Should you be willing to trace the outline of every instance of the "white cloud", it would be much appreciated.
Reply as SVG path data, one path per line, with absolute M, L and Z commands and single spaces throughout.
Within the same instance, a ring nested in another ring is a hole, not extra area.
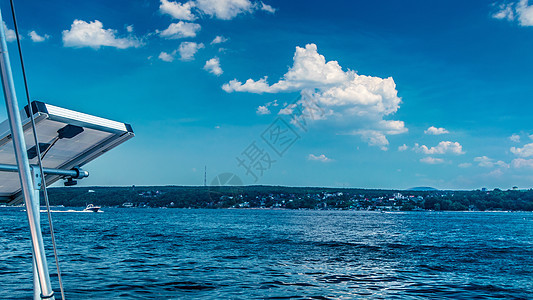
M 126 26 L 126 29 L 128 33 L 132 33 L 134 31 L 134 27 L 133 25 L 130 25 Z
M 512 161 L 511 164 L 514 168 L 533 168 L 533 159 L 529 159 L 517 158 Z
M 176 52 L 176 51 L 171 52 L 173 53 L 161 52 L 160 55 L 157 57 L 161 60 L 167 62 L 171 62 L 175 59 L 174 56 Z
M 268 77 L 266 77 L 256 81 L 252 80 L 254 79 L 249 79 L 243 84 L 235 79 L 230 81 L 229 83 L 224 84 L 222 88 L 228 93 L 236 91 L 239 92 L 264 93 L 263 92 L 267 91 L 270 87 L 266 81 Z
M 6 41 L 11 42 L 16 40 L 16 34 L 14 30 L 13 29 L 9 29 L 6 24 L 4 20 L 3 23 L 5 33 Z
M 223 72 L 223 71 L 220 66 L 220 63 L 219 58 L 215 57 L 205 62 L 204 69 L 205 70 L 217 76 L 221 75 Z
M 359 76 L 354 72 L 349 70 L 345 73 L 337 61 L 332 61 L 326 62 L 324 56 L 318 54 L 316 44 L 308 44 L 305 48 L 297 47 L 293 58 L 294 64 L 288 71 L 283 78 L 273 85 L 268 85 L 267 76 L 257 81 L 249 79 L 243 84 L 237 80 L 233 80 L 223 86 L 227 92 L 239 91 L 237 92 L 268 93 L 274 93 L 301 90 L 307 88 L 330 88 L 338 86 L 342 88 L 341 84 L 349 83 L 353 80 L 360 81 L 362 85 L 366 79 L 371 80 L 376 77 Z M 339 102 L 335 103 L 341 105 L 354 100 L 352 99 L 345 99 L 350 97 L 339 98 Z M 369 91 L 360 91 L 368 95 L 358 95 L 374 99 L 378 98 Z M 358 99 L 360 102 L 367 103 L 372 100 L 367 99 Z M 378 81 L 384 81 L 380 77 Z M 345 86 L 345 88 L 349 88 L 353 86 Z M 331 93 L 330 89 L 326 90 Z M 337 93 L 341 93 L 340 89 Z M 352 88 L 357 88 L 357 85 Z
M 323 154 L 316 156 L 312 154 L 309 154 L 308 156 L 308 160 L 313 161 L 326 162 L 330 162 L 333 160 L 327 157 Z
M 510 140 L 514 142 L 518 142 L 516 143 L 520 142 L 520 136 L 518 134 L 514 134 L 510 136 L 509 139 Z
M 473 161 L 478 162 L 478 166 L 482 167 L 491 168 L 495 167 L 496 166 L 506 168 L 510 167 L 509 166 L 508 164 L 500 160 L 501 161 L 495 161 L 492 159 L 486 156 L 483 156 L 479 157 L 475 157 Z
M 229 40 L 223 36 L 216 36 L 210 44 L 213 45 L 223 43 Z
M 196 0 L 196 6 L 201 12 L 214 18 L 225 20 L 229 20 L 234 18 L 238 15 L 244 13 L 251 13 L 254 9 L 254 5 L 248 0 Z
M 71 26 L 71 30 L 64 30 L 62 33 L 62 39 L 65 47 L 90 47 L 96 49 L 100 48 L 102 46 L 107 46 L 122 49 L 133 47 L 139 47 L 143 44 L 136 38 L 131 36 L 123 38 L 117 38 L 116 35 L 117 31 L 112 29 L 104 29 L 103 25 L 100 21 L 96 20 L 88 23 L 82 20 L 75 20 Z
M 352 133 L 355 135 L 360 135 L 362 139 L 372 146 L 376 146 L 380 147 L 381 150 L 385 151 L 389 150 L 387 146 L 389 143 L 384 133 L 380 131 L 376 130 L 357 130 Z
M 514 21 L 516 20 L 520 26 L 533 26 L 533 5 L 529 5 L 527 0 L 519 0 L 521 1 L 510 3 L 506 3 L 498 5 L 498 10 L 491 16 L 494 18 L 503 20 Z
M 185 3 L 179 3 L 165 0 L 161 0 L 160 9 L 161 13 L 167 14 L 171 16 L 172 18 L 181 20 L 192 21 L 196 19 L 196 17 L 191 10 L 195 7 L 195 3 L 193 1 L 189 1 Z
M 515 16 L 514 13 L 513 5 L 515 4 L 502 4 L 498 6 L 498 11 L 493 14 L 492 17 L 496 19 L 506 19 L 510 21 L 514 20 Z
M 183 3 L 166 0 L 161 0 L 160 9 L 161 13 L 170 15 L 174 19 L 189 21 L 197 20 L 195 13 L 201 16 L 210 16 L 208 17 L 224 20 L 230 20 L 241 14 L 248 13 L 252 13 L 258 10 L 262 10 L 271 13 L 275 13 L 276 9 L 269 5 L 262 2 L 253 3 L 249 0 L 193 0 Z
M 528 5 L 528 0 L 522 0 L 516 4 L 516 12 L 521 26 L 533 26 L 533 5 Z
M 408 148 L 409 147 L 405 144 L 402 145 L 398 147 L 398 151 L 406 151 Z
M 472 164 L 470 163 L 462 163 L 458 165 L 458 167 L 463 168 L 468 168 L 472 166 Z
M 195 23 L 191 23 L 180 21 L 177 23 L 171 23 L 168 28 L 158 33 L 160 36 L 166 39 L 178 39 L 183 38 L 196 37 L 197 33 L 201 30 L 201 25 Z
M 500 169 L 496 169 L 492 171 L 487 174 L 487 176 L 494 177 L 501 177 L 503 175 L 503 171 Z
M 260 115 L 264 115 L 271 114 L 269 107 L 274 106 L 272 107 L 276 107 L 279 105 L 276 100 L 266 103 L 264 106 L 259 106 L 256 111 L 257 114 Z
M 258 106 L 257 110 L 256 111 L 257 114 L 260 115 L 266 115 L 271 114 L 271 112 L 267 106 Z
M 360 75 L 351 70 L 344 71 L 337 61 L 326 61 L 325 57 L 319 54 L 315 44 L 307 44 L 305 48 L 297 47 L 293 59 L 293 65 L 279 81 L 270 85 L 266 76 L 258 80 L 248 79 L 243 83 L 235 79 L 223 85 L 223 89 L 228 92 L 273 93 L 300 91 L 310 95 L 325 112 L 319 120 L 329 120 L 337 124 L 342 124 L 343 130 L 349 134 L 359 135 L 370 144 L 386 149 L 389 143 L 385 135 L 398 134 L 407 132 L 403 121 L 384 120 L 384 118 L 398 111 L 401 100 L 397 95 L 396 85 L 391 77 L 383 79 L 378 77 Z
M 295 104 L 289 104 L 291 105 L 287 105 L 282 109 L 278 112 L 278 115 L 289 115 L 293 114 L 294 110 L 296 106 Z
M 179 54 L 180 52 L 181 60 L 192 60 L 194 59 L 194 55 L 196 54 L 198 50 L 204 48 L 204 46 L 202 43 L 198 44 L 194 42 L 182 42 L 178 49 Z
M 428 155 L 441 154 L 455 154 L 457 155 L 464 154 L 462 147 L 458 142 L 445 141 L 441 141 L 438 145 L 433 147 L 429 148 L 425 145 L 419 146 L 419 144 L 415 144 L 415 146 L 414 150 Z
M 42 36 L 38 34 L 34 31 L 30 31 L 28 34 L 33 42 L 42 42 L 49 38 L 50 36 L 47 34 L 46 34 Z
M 266 4 L 262 2 L 261 3 L 261 10 L 274 14 L 276 11 L 276 9 L 271 6 Z
M 444 163 L 444 160 L 440 158 L 427 157 L 423 157 L 425 158 L 420 159 L 420 162 L 428 164 L 439 164 Z
M 450 132 L 444 128 L 439 128 L 432 126 L 423 132 L 426 134 L 431 135 L 437 135 L 446 134 Z
M 510 150 L 512 153 L 520 157 L 528 157 L 533 156 L 533 143 L 530 143 L 525 145 L 521 148 L 515 147 L 511 147 Z

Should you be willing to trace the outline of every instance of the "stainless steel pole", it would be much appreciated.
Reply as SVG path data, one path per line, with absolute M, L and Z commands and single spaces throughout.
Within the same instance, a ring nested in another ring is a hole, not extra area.
M 34 187 L 28 158 L 26 150 L 27 150 L 20 116 L 18 106 L 7 47 L 5 33 L 2 16 L 0 10 L 0 70 L 8 117 L 12 135 L 14 150 L 19 171 L 19 176 L 23 193 L 29 223 L 34 259 L 38 274 L 41 290 L 41 298 L 46 299 L 54 299 L 54 293 L 51 287 L 50 278 L 47 265 L 44 246 L 39 224 L 36 219 L 36 214 L 40 211 L 35 212 L 35 202 L 38 209 L 39 206 L 38 201 L 35 197 Z
M 69 170 L 59 169 L 47 168 L 43 168 L 43 172 L 47 175 L 56 175 L 70 177 L 76 179 L 81 179 L 89 176 L 89 172 L 81 169 L 82 168 L 77 167 Z M 18 165 L 1 164 L 0 165 L 0 172 L 18 172 Z M 37 167 L 39 166 L 33 165 L 30 167 Z
M 33 295 L 33 299 L 36 300 L 40 300 L 41 298 L 41 289 L 40 285 L 39 274 L 37 268 L 35 257 L 35 256 L 32 252 L 32 256 L 33 276 L 33 288 L 34 286 Z M 38 227 L 39 232 L 41 230 L 40 223 L 40 205 L 39 201 L 35 201 L 33 204 L 33 209 L 36 223 Z M 35 196 L 33 196 L 37 199 L 39 199 L 39 191 L 38 189 L 34 189 Z M 36 172 L 35 174 L 35 169 L 32 168 L 33 178 L 35 178 Z

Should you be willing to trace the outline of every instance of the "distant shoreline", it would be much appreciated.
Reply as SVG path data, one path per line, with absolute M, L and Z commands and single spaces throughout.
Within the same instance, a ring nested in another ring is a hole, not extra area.
M 298 209 L 282 208 L 231 208 L 233 207 L 225 208 L 207 208 L 181 207 L 179 208 L 172 208 L 170 209 L 187 210 L 228 210 L 262 210 L 285 211 L 349 211 L 356 212 L 381 213 L 395 214 L 402 213 L 439 213 L 443 212 L 464 213 L 533 213 L 533 211 L 524 211 L 520 210 L 514 211 L 489 210 L 481 211 L 474 211 L 464 210 L 460 211 L 446 210 L 434 211 L 436 210 L 422 210 L 400 211 L 390 211 L 368 210 L 346 209 L 343 210 L 339 209 L 308 209 L 302 208 Z M 168 207 L 132 207 L 102 206 L 102 209 L 106 209 L 111 208 L 123 210 L 132 209 L 138 210 L 151 209 L 165 209 Z M 84 206 L 50 206 L 53 211 L 51 212 L 67 211 L 70 209 L 82 209 Z M 12 209 L 17 208 L 25 209 L 25 206 L 18 205 L 16 206 L 12 206 L 0 205 L 0 208 L 8 208 Z M 46 207 L 44 206 L 40 206 L 41 211 L 45 211 Z M 57 210 L 58 207 L 62 210 Z

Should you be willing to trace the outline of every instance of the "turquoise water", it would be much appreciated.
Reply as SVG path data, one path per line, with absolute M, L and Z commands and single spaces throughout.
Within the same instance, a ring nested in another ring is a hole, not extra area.
M 53 215 L 67 299 L 184 299 L 218 299 L 222 298 L 241 299 L 345 299 L 360 298 L 383 299 L 453 298 L 484 299 L 493 298 L 524 299 L 533 298 L 533 213 L 438 212 L 383 213 L 347 211 L 227 210 L 149 209 L 120 209 L 104 208 L 104 213 L 57 212 Z M 29 299 L 32 294 L 31 254 L 25 213 L 19 208 L 0 208 L 0 299 Z M 52 257 L 48 257 L 54 290 L 60 295 Z

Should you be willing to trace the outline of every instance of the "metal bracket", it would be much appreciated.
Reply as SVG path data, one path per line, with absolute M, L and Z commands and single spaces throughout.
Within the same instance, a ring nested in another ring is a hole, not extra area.
M 38 167 L 34 166 L 30 166 L 31 171 L 32 175 L 32 179 L 35 191 L 36 190 L 41 190 L 42 186 L 42 180 L 40 170 Z

